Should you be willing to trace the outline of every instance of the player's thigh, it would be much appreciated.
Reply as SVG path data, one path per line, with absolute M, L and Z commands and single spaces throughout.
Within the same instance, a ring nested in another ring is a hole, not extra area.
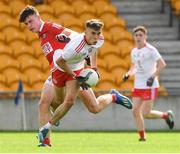
M 68 100 L 66 99 L 70 100 L 75 101 L 75 99 L 77 96 L 79 90 L 79 86 L 77 80 L 68 80 L 70 81 L 66 81 L 65 88 L 65 98 L 63 99 Z
M 143 102 L 142 101 L 141 97 L 134 97 L 132 98 L 133 104 L 133 109 L 140 109 L 142 105 Z
M 42 103 L 49 104 L 49 106 L 52 102 L 55 96 L 54 87 L 53 86 L 48 84 L 44 84 L 42 90 L 40 99 L 39 103 L 42 104 Z
M 65 87 L 58 87 L 54 86 L 54 90 L 55 96 L 53 100 L 53 103 L 60 104 L 64 101 L 65 91 Z
M 145 115 L 149 114 L 152 109 L 154 102 L 153 100 L 144 100 L 143 103 L 142 107 L 142 111 L 143 115 Z
M 79 93 L 80 98 L 85 105 L 88 109 L 97 107 L 98 103 L 98 102 L 95 95 L 94 94 L 93 90 L 90 88 L 87 90 L 80 90 Z

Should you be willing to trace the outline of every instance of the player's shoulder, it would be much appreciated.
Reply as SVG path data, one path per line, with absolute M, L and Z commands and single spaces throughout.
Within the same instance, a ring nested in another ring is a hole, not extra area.
M 63 26 L 59 24 L 56 23 L 52 23 L 52 27 L 57 28 L 55 29 L 59 29 L 63 28 Z
M 157 51 L 157 50 L 154 46 L 149 43 L 146 43 L 146 49 L 150 50 L 151 51 Z
M 73 30 L 66 28 L 65 31 L 66 31 L 65 34 L 67 31 L 67 36 L 71 38 L 72 39 L 77 37 L 80 33 L 77 32 Z
M 133 49 L 132 47 L 131 53 L 133 53 L 137 51 L 138 49 L 139 48 L 135 47 Z
M 76 33 L 72 33 L 72 37 L 70 34 L 71 42 L 76 43 L 78 43 L 84 40 L 85 42 L 84 35 L 83 33 L 78 33 L 74 32 Z
M 73 33 L 76 34 L 72 37 L 69 38 L 71 38 L 70 42 L 66 45 L 65 49 L 77 50 L 83 48 L 85 46 L 86 42 L 84 38 L 84 35 L 81 33 Z
M 62 29 L 64 27 L 62 25 L 52 22 L 45 22 L 44 27 L 45 25 L 45 28 L 49 29 L 47 28 L 53 29 L 51 28 L 58 29 Z

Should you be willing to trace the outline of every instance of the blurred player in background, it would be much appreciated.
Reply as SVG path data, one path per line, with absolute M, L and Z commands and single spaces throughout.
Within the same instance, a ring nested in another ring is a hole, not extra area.
M 79 85 L 87 90 L 80 89 L 80 96 L 83 102 L 87 107 L 90 112 L 95 113 L 99 112 L 106 106 L 112 102 L 119 104 L 131 109 L 132 107 L 131 101 L 126 97 L 114 90 L 109 94 L 96 98 L 91 88 L 88 88 L 84 81 L 86 80 L 78 76 L 78 73 L 84 68 L 85 58 L 91 53 L 90 60 L 91 58 L 91 67 L 97 71 L 96 56 L 96 49 L 102 45 L 104 41 L 101 34 L 103 25 L 100 21 L 96 20 L 89 21 L 86 25 L 86 33 L 80 34 L 70 31 L 59 25 L 52 23 L 42 21 L 36 9 L 32 6 L 28 6 L 21 12 L 19 21 L 24 23 L 30 31 L 34 32 L 39 34 L 42 49 L 52 69 L 53 80 L 55 87 L 52 86 L 51 76 L 45 83 L 42 92 L 41 98 L 39 104 L 39 108 L 40 124 L 41 126 L 49 120 L 50 114 L 49 109 L 50 105 L 57 109 L 55 112 L 53 117 L 50 122 L 40 129 L 40 141 L 42 146 L 50 145 L 49 137 L 47 133 L 51 127 L 61 119 L 71 107 L 74 104 L 76 96 L 78 93 Z M 57 54 L 54 57 L 56 58 L 55 63 L 56 67 L 53 66 L 53 61 L 52 61 L 55 49 Z M 69 42 L 63 51 L 57 49 L 63 49 L 67 42 Z M 70 39 L 64 36 L 70 35 Z M 66 87 L 66 90 L 63 88 Z
M 158 77 L 160 73 L 165 67 L 166 66 L 165 62 L 156 48 L 151 45 L 146 41 L 147 39 L 147 29 L 142 26 L 138 26 L 133 29 L 133 34 L 136 46 L 133 50 L 132 48 L 131 56 L 132 64 L 129 71 L 126 74 L 123 79 L 125 81 L 131 76 L 135 74 L 134 88 L 132 93 L 133 109 L 133 113 L 139 135 L 140 136 L 139 141 L 145 141 L 146 139 L 145 133 L 144 118 L 151 119 L 165 119 L 171 130 L 174 126 L 173 115 L 172 111 L 163 112 L 159 111 L 152 110 L 152 109 L 154 102 L 158 95 L 158 89 L 159 85 L 158 81 Z

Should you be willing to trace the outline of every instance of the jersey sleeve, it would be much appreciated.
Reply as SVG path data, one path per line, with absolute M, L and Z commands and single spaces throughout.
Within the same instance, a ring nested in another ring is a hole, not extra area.
M 65 28 L 62 26 L 55 23 L 52 23 L 51 28 L 51 32 L 55 35 L 62 33 L 62 32 Z
M 67 48 L 63 50 L 62 54 L 62 58 L 66 61 L 67 61 L 73 57 L 74 57 L 75 53 L 75 52 L 72 48 L 68 48 L 67 50 Z
M 67 44 L 63 50 L 62 57 L 63 59 L 67 61 L 71 59 L 77 55 L 79 51 L 76 50 L 80 49 L 78 48 L 83 46 L 81 45 L 83 45 L 85 41 L 83 39 L 83 35 L 79 34 L 75 37 L 73 38 L 72 38 L 68 44 Z
M 62 58 L 67 61 L 72 58 L 76 55 L 76 51 L 75 50 L 77 46 L 77 43 L 72 41 L 70 41 L 65 47 L 63 50 L 62 54 Z
M 161 56 L 157 49 L 155 47 L 154 50 L 152 50 L 151 54 L 152 52 L 152 57 L 154 61 L 156 61 L 160 59 L 161 57 Z
M 135 63 L 134 54 L 134 49 L 132 49 L 131 54 L 131 62 L 134 63 Z

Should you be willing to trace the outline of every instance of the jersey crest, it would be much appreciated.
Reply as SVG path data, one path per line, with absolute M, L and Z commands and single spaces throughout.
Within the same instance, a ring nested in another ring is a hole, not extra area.
M 53 51 L 53 49 L 50 43 L 49 42 L 45 43 L 42 47 L 42 49 L 45 55 L 46 55 Z

